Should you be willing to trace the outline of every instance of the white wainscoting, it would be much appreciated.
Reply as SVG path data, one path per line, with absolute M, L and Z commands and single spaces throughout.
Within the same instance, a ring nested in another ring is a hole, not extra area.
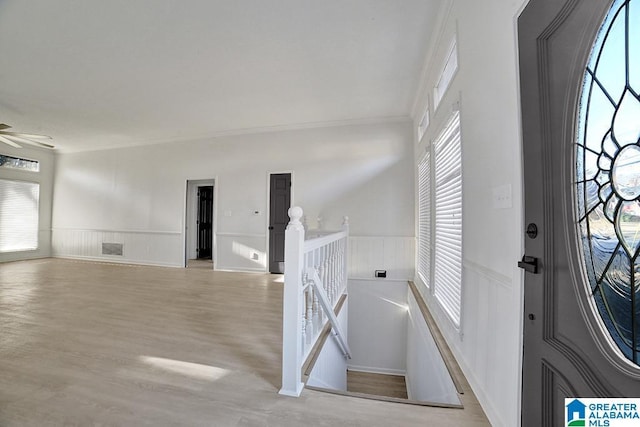
M 58 228 L 52 230 L 52 256 L 57 257 L 152 265 L 179 267 L 183 266 L 184 256 L 183 252 L 184 244 L 182 231 L 144 231 L 76 229 Z M 349 242 L 349 277 L 356 279 L 374 279 L 374 270 L 387 270 L 387 281 L 398 280 L 402 281 L 411 280 L 414 276 L 415 238 L 394 236 L 351 236 Z M 267 262 L 266 235 L 236 232 L 216 233 L 215 258 L 215 269 L 219 270 L 267 272 Z M 102 255 L 102 243 L 123 243 L 123 256 Z
M 520 339 L 522 323 L 513 319 L 519 318 L 522 307 L 521 295 L 517 283 L 522 274 L 514 263 L 512 277 L 468 259 L 463 259 L 463 270 L 462 332 L 455 329 L 452 323 L 431 294 L 426 289 L 417 276 L 416 283 L 421 283 L 419 289 L 425 296 L 430 309 L 467 379 L 488 417 L 494 425 L 507 426 L 513 425 L 509 420 L 518 419 L 519 415 L 520 395 L 513 391 L 518 389 L 520 385 L 521 368 L 519 364 L 522 349 Z
M 463 325 L 464 336 L 459 345 L 464 355 L 460 364 L 490 420 L 497 425 L 513 425 L 508 421 L 519 417 L 519 394 L 513 391 L 514 387 L 518 390 L 521 371 L 519 364 L 522 348 L 519 338 L 522 331 L 521 323 L 513 320 L 520 317 L 521 304 L 520 293 L 514 285 L 514 279 L 522 274 L 513 261 L 513 278 L 465 258 L 463 262 L 463 289 L 464 297 Z M 505 384 L 513 385 L 505 388 Z
M 387 270 L 387 280 L 412 280 L 414 276 L 415 252 L 415 238 L 399 236 L 351 236 L 349 242 L 349 277 L 359 279 L 373 279 L 375 270 Z
M 56 257 L 93 260 L 109 262 L 178 267 L 183 267 L 183 237 L 182 232 L 110 230 L 63 229 L 52 229 L 52 256 Z M 123 255 L 102 255 L 102 243 L 119 243 L 123 245 Z
M 244 271 L 256 271 L 263 272 L 267 271 L 266 235 L 262 234 L 238 233 L 228 232 L 222 233 L 218 232 L 216 236 L 216 265 L 213 267 L 217 270 Z

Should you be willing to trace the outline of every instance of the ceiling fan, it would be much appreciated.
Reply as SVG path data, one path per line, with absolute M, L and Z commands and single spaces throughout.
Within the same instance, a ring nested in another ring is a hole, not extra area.
M 0 124 L 0 142 L 1 142 L 16 148 L 23 148 L 19 143 L 28 144 L 51 149 L 55 146 L 39 141 L 42 140 L 48 140 L 52 139 L 50 136 L 33 134 L 20 133 L 8 131 L 6 130 L 12 127 L 6 124 L 5 124 Z

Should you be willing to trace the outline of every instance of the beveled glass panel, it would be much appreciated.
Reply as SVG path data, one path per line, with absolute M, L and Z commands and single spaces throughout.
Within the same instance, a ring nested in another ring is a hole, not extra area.
M 605 136 L 602 143 L 602 150 L 606 153 L 613 159 L 617 154 L 619 150 L 619 146 L 614 142 L 611 136 L 611 132 L 609 130 Z
M 628 257 L 623 252 L 619 251 L 614 257 L 612 262 L 609 266 L 601 286 L 603 298 L 609 315 L 620 337 L 627 346 L 632 347 L 632 324 L 629 310 L 631 303 L 631 294 L 629 284 L 631 279 L 630 274 L 630 266 Z
M 611 258 L 619 242 L 618 241 L 614 226 L 605 216 L 602 209 L 602 205 L 600 205 L 588 216 L 589 226 L 589 230 L 591 234 L 591 238 L 590 242 L 592 251 L 591 255 L 593 261 L 596 278 L 600 278 L 604 272 L 607 264 Z
M 585 185 L 586 187 L 586 198 L 587 202 L 585 214 L 595 207 L 596 204 L 600 202 L 598 195 L 598 184 L 594 181 L 587 181 Z
M 620 240 L 627 251 L 630 257 L 635 257 L 640 247 L 640 201 L 623 201 L 618 210 L 616 220 L 616 226 Z
M 630 24 L 628 29 L 629 33 L 629 83 L 631 87 L 640 88 L 640 4 L 632 1 L 629 6 L 629 20 Z
M 640 216 L 640 102 L 636 94 L 640 93 L 640 0 L 619 0 L 614 2 L 598 34 L 587 65 L 579 107 L 576 135 L 576 190 L 579 224 L 586 274 L 590 283 L 585 288 L 589 290 L 604 325 L 625 357 L 638 365 L 640 342 Z M 590 91 L 584 90 L 589 85 Z
M 596 180 L 601 186 L 609 183 L 610 181 L 610 175 L 608 171 L 600 170 L 596 177 Z
M 623 148 L 615 160 L 612 172 L 612 181 L 616 192 L 623 200 L 634 200 L 640 196 L 640 147 L 637 145 L 630 145 Z
M 581 221 L 579 226 L 580 228 L 581 241 L 583 245 L 585 258 L 585 263 L 587 275 L 589 282 L 592 292 L 596 285 L 596 281 L 593 263 L 593 259 L 591 255 L 591 246 L 589 236 L 590 234 L 588 228 L 588 222 L 585 218 L 585 220 Z
M 585 180 L 592 179 L 595 177 L 598 171 L 598 156 L 594 153 L 585 149 L 584 159 L 585 163 L 584 165 L 585 167 Z
M 606 203 L 604 211 L 606 216 L 609 221 L 614 222 L 616 217 L 616 211 L 618 208 L 618 206 L 621 201 L 617 195 L 613 194 Z
M 599 57 L 600 52 L 608 29 L 616 16 L 618 11 L 625 0 L 615 0 L 611 7 L 610 11 L 607 15 L 599 31 L 593 46 L 592 51 L 586 68 L 593 70 Z
M 612 132 L 614 141 L 621 147 L 631 144 L 637 143 L 640 136 L 640 120 L 637 119 L 640 117 L 640 102 L 630 91 L 626 91 L 618 108 L 614 116 Z
M 585 146 L 596 152 L 601 152 L 603 139 L 607 132 L 611 127 L 613 116 L 615 112 L 614 107 L 598 86 L 594 84 L 592 88 L 587 117 Z
M 625 45 L 625 16 L 624 7 L 615 18 L 604 41 L 600 57 L 595 70 L 596 77 L 605 88 L 610 96 L 617 103 L 621 97 L 626 83 Z

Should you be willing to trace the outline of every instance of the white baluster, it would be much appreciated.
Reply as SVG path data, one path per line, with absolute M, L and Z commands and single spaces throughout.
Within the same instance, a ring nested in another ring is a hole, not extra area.
M 315 336 L 315 332 L 313 326 L 313 290 L 312 286 L 308 286 L 306 294 L 306 319 L 305 330 L 307 334 L 306 339 L 307 344 L 310 344 L 312 340 Z
M 344 215 L 342 227 L 342 230 L 346 232 L 346 236 L 343 240 L 344 253 L 341 261 L 343 266 L 344 291 L 346 291 L 348 286 L 348 270 L 349 266 L 348 262 L 349 252 L 349 231 L 350 227 L 349 222 L 349 217 Z
M 317 334 L 322 326 L 322 310 L 319 310 L 319 304 L 318 297 L 316 292 L 314 292 L 313 295 L 313 301 L 312 310 L 314 329 L 314 334 Z

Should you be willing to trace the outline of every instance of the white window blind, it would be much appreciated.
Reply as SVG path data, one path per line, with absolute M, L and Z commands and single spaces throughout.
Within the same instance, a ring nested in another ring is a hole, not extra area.
M 462 160 L 460 130 L 459 113 L 456 112 L 434 145 L 435 151 L 435 227 L 434 292 L 437 299 L 453 321 L 456 326 L 460 326 L 461 289 L 462 275 Z
M 30 182 L 16 181 L 0 179 L 0 252 L 11 252 L 38 249 L 38 228 L 39 184 Z
M 430 287 L 431 259 L 431 175 L 430 154 L 428 150 L 418 165 L 418 262 L 418 273 L 425 286 Z
M 434 89 L 434 110 L 438 106 L 450 84 L 458 68 L 457 45 L 455 39 L 447 57 L 442 71 L 438 81 Z

